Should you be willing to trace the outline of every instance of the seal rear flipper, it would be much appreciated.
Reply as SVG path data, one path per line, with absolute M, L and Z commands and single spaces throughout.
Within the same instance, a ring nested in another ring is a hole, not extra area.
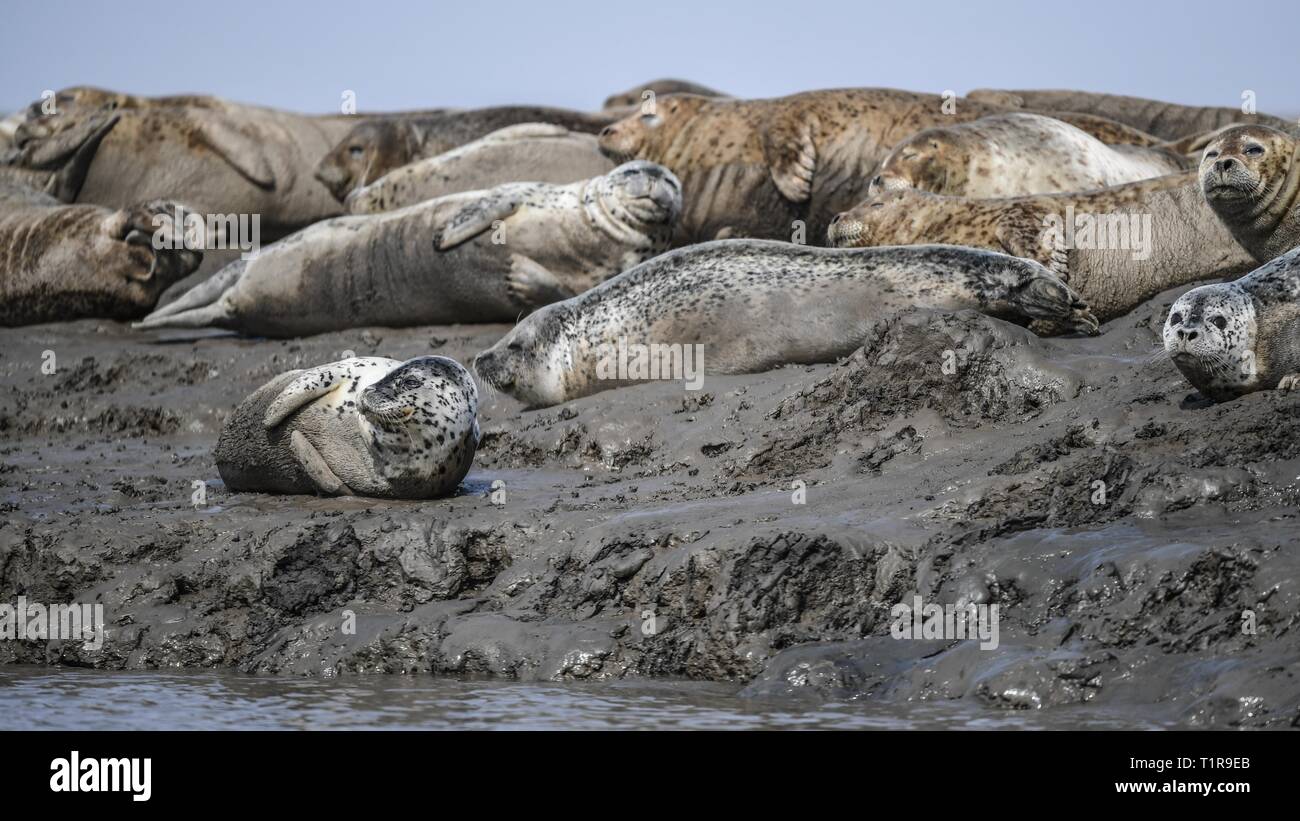
M 1088 335 L 1097 335 L 1099 331 L 1099 322 L 1081 296 L 1054 275 L 1038 268 L 1032 271 L 1013 287 L 1008 299 L 1013 309 L 1025 317 L 1034 320 L 1043 320 Z
M 795 203 L 806 203 L 811 197 L 813 181 L 816 169 L 817 153 L 813 135 L 818 124 L 816 118 L 787 115 L 770 123 L 763 134 L 763 151 L 773 182 L 784 197 Z
M 301 431 L 294 430 L 290 438 L 290 446 L 300 466 L 321 494 L 330 496 L 357 495 L 340 479 L 335 475 L 318 451 L 306 438 Z
M 171 316 L 186 311 L 213 304 L 237 282 L 247 265 L 247 260 L 240 259 L 231 263 L 217 272 L 207 279 L 187 291 L 167 305 L 154 311 L 143 319 L 142 323 Z M 137 328 L 141 323 L 136 323 Z
M 520 192 L 495 190 L 485 193 L 483 197 L 464 206 L 449 215 L 440 216 L 434 228 L 434 247 L 440 251 L 446 251 L 490 229 L 496 220 L 503 220 L 512 215 L 521 204 Z
M 137 322 L 132 323 L 132 329 L 143 330 L 162 328 L 218 328 L 238 330 L 235 326 L 235 317 L 224 300 L 219 300 L 212 304 L 167 315 L 156 315 L 152 314 Z
M 516 253 L 511 253 L 511 268 L 506 277 L 506 287 L 511 296 L 524 307 L 532 309 L 567 299 L 576 295 L 576 291 L 563 283 L 555 274 L 529 257 Z

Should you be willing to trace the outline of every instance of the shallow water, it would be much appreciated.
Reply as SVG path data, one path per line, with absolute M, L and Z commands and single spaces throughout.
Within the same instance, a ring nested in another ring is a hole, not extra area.
M 11 666 L 0 668 L 0 730 L 59 730 L 496 729 L 500 730 L 781 729 L 1140 729 L 1160 726 L 1134 717 L 1067 711 L 1002 712 L 958 702 L 930 702 L 902 705 L 774 701 L 739 698 L 736 685 L 671 681 L 629 681 L 577 684 L 471 681 L 421 676 L 359 676 L 337 679 L 286 678 L 211 672 L 116 672 Z

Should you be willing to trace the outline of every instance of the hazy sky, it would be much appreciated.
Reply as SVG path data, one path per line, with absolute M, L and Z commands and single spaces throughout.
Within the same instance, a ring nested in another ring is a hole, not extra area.
M 1300 111 L 1300 2 L 1293 0 L 1155 2 L 1105 0 L 978 2 L 971 0 L 860 0 L 844 3 L 691 0 L 576 2 L 507 0 L 307 2 L 227 0 L 206 4 L 178 2 L 143 6 L 119 3 L 6 0 L 0 23 L 0 109 L 11 109 L 39 97 L 43 90 L 85 83 L 142 94 L 205 92 L 239 100 L 310 111 L 336 110 L 346 89 L 356 92 L 359 108 L 370 110 L 531 102 L 586 108 L 597 107 L 607 94 L 662 75 L 686 78 L 741 96 L 772 96 L 808 89 L 847 86 L 886 86 L 936 92 L 984 87 L 1055 87 L 1110 91 L 1198 104 L 1239 106 L 1244 89 L 1255 91 L 1259 111 L 1283 114 Z

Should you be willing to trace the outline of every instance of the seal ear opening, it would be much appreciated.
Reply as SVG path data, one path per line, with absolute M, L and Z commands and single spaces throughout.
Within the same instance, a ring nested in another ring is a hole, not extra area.
M 242 132 L 218 113 L 192 109 L 188 113 L 198 124 L 196 135 L 201 143 L 210 149 L 248 181 L 266 190 L 274 190 L 276 186 L 275 174 L 266 158 L 261 142 Z

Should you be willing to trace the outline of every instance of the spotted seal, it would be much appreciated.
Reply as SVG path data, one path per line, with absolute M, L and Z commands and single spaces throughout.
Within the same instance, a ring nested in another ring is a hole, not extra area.
M 1240 243 L 1262 264 L 1300 245 L 1300 140 L 1276 129 L 1263 126 L 1238 126 L 1229 128 L 1216 135 L 1206 146 L 1200 166 L 1200 182 L 1206 201 Z
M 353 358 L 279 375 L 255 391 L 237 407 L 223 429 L 214 453 L 219 473 L 229 490 L 286 494 L 357 495 L 390 498 L 429 498 L 452 494 L 469 470 L 479 440 L 477 387 L 466 369 L 450 358 L 425 355 L 405 362 L 379 357 Z
M 1162 148 L 1113 147 L 1060 120 L 1038 114 L 1010 113 L 989 116 L 965 123 L 925 129 L 896 145 L 883 161 L 869 188 L 869 194 L 897 188 L 913 188 L 944 195 L 985 198 L 1090 190 L 1161 176 L 1188 169 L 1186 158 Z
M 1163 329 L 1164 349 L 1180 372 L 1206 396 L 1220 402 L 1255 391 L 1273 389 L 1288 391 L 1300 388 L 1300 248 L 1294 249 L 1234 281 L 1197 287 L 1180 296 L 1171 307 Z
M 140 328 L 218 327 L 261 336 L 288 337 L 366 325 L 401 326 L 514 320 L 522 312 L 576 294 L 666 248 L 681 205 L 680 184 L 669 171 L 650 163 L 634 161 L 603 176 L 567 185 L 515 183 L 484 191 L 459 193 L 388 213 L 344 217 L 320 223 L 268 247 L 251 259 L 241 259 L 136 325 Z
M 942 242 L 990 249 L 1037 260 L 1046 265 L 1079 292 L 1102 321 L 1118 317 L 1166 289 L 1207 279 L 1240 275 L 1257 264 L 1245 248 L 1238 244 L 1203 200 L 1194 170 L 1090 192 L 993 199 L 974 199 L 937 195 L 912 189 L 886 191 L 837 216 L 829 231 L 830 244 L 840 247 L 871 247 Z
M 941 246 L 841 250 L 809 247 L 769 240 L 720 240 L 679 249 L 650 260 L 581 295 L 538 310 L 474 360 L 474 369 L 484 382 L 536 407 L 552 405 L 642 379 L 630 372 L 612 372 L 602 359 L 612 347 L 640 346 L 685 361 L 685 348 L 701 344 L 706 374 L 754 373 L 792 363 L 831 362 L 861 346 L 881 319 L 900 309 L 917 306 L 979 310 L 1002 318 L 1060 320 L 1083 332 L 1094 332 L 1098 324 L 1076 294 L 1047 269 L 1033 261 L 975 249 Z

